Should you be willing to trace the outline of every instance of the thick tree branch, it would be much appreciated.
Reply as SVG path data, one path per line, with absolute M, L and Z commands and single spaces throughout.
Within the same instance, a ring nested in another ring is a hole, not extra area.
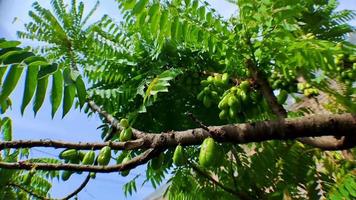
M 208 127 L 209 131 L 200 128 L 183 131 L 171 132 L 156 134 L 148 133 L 142 138 L 133 142 L 141 141 L 135 145 L 135 149 L 149 149 L 140 155 L 125 163 L 111 166 L 93 166 L 73 164 L 59 164 L 20 162 L 14 163 L 0 162 L 0 168 L 17 169 L 25 169 L 29 170 L 35 167 L 39 170 L 66 170 L 77 171 L 100 172 L 104 173 L 120 171 L 134 168 L 139 165 L 144 164 L 157 155 L 161 151 L 170 147 L 174 147 L 179 144 L 184 145 L 200 145 L 204 139 L 211 136 L 220 142 L 227 142 L 237 144 L 241 144 L 253 142 L 260 142 L 270 140 L 290 140 L 302 137 L 334 136 L 339 137 L 353 137 L 356 133 L 356 117 L 350 114 L 343 114 L 341 115 L 317 115 L 298 118 L 273 121 L 269 121 L 231 125 L 217 126 Z M 355 140 L 342 140 L 342 142 L 327 146 L 323 146 L 323 149 L 332 150 L 338 150 L 351 148 L 356 146 Z M 21 144 L 30 144 L 23 141 L 15 141 L 11 142 L 5 142 L 9 148 L 13 142 L 17 143 L 11 147 L 21 147 Z M 79 148 L 91 149 L 94 144 L 77 144 Z M 59 143 L 41 141 L 34 142 L 39 145 L 44 144 L 48 146 Z M 113 146 L 113 142 L 94 145 L 97 149 L 107 145 Z M 120 148 L 131 142 L 126 143 L 118 143 Z M 76 148 L 75 144 L 71 144 L 70 148 Z
M 66 170 L 78 172 L 86 171 L 89 172 L 95 172 L 106 173 L 122 171 L 132 169 L 138 166 L 146 163 L 154 157 L 157 156 L 160 151 L 155 149 L 149 149 L 144 152 L 138 156 L 133 158 L 127 162 L 121 164 L 109 166 L 103 166 L 72 164 L 68 164 L 60 163 L 62 164 L 44 163 L 34 163 L 23 161 L 11 163 L 5 162 L 0 162 L 0 168 L 13 169 L 17 169 L 30 170 L 35 167 L 37 171 L 38 170 Z
M 160 148 L 164 149 L 177 146 L 179 144 L 187 146 L 190 145 L 200 145 L 204 139 L 211 136 L 220 142 L 225 142 L 237 144 L 243 144 L 253 142 L 260 142 L 270 140 L 292 140 L 304 137 L 311 137 L 330 136 L 350 138 L 356 134 L 356 122 L 355 117 L 351 114 L 336 114 L 334 115 L 315 115 L 298 118 L 272 121 L 265 121 L 253 123 L 217 126 L 212 126 L 208 127 L 209 131 L 202 128 L 191 129 L 183 131 L 173 131 L 159 134 L 151 133 L 145 133 L 145 137 L 127 142 L 86 143 L 71 143 L 56 141 L 49 141 L 45 140 L 35 141 L 8 141 L 0 142 L 0 150 L 6 148 L 46 147 L 84 149 L 100 149 L 105 146 L 109 146 L 113 149 L 119 150 L 128 149 L 139 149 Z M 356 145 L 354 141 L 345 139 L 332 144 L 320 141 L 319 147 L 325 150 L 338 150 L 351 148 Z
M 251 59 L 246 60 L 246 65 L 251 74 L 253 78 L 260 87 L 261 91 L 263 95 L 266 99 L 268 104 L 273 112 L 278 118 L 278 119 L 282 120 L 287 117 L 287 112 L 282 105 L 278 103 L 277 99 L 273 92 L 273 90 L 265 77 L 262 73 L 257 67 L 256 63 Z M 332 150 L 346 143 L 355 143 L 356 137 L 351 135 L 350 137 L 339 139 L 332 137 L 310 138 L 299 138 L 298 140 L 303 143 L 310 145 L 314 147 L 319 148 L 326 150 Z
M 282 105 L 278 103 L 277 99 L 273 92 L 273 90 L 270 86 L 267 80 L 260 70 L 257 68 L 255 63 L 250 59 L 246 60 L 246 65 L 252 76 L 252 77 L 259 86 L 261 90 L 262 94 L 266 99 L 268 104 L 273 112 L 278 118 L 283 119 L 287 117 L 287 112 Z

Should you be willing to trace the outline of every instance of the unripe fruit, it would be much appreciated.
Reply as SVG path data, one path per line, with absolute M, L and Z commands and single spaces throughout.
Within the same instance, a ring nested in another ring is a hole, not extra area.
M 120 139 L 119 137 L 120 141 L 124 142 L 127 141 L 128 141 L 132 139 L 132 134 L 133 136 L 132 132 L 132 128 L 129 127 L 129 128 L 122 130 L 120 134 Z
M 208 108 L 210 108 L 212 104 L 212 102 L 209 97 L 205 96 L 204 95 L 203 102 L 204 106 Z
M 228 74 L 226 73 L 223 74 L 221 79 L 224 84 L 227 84 L 229 80 Z
M 202 86 L 208 86 L 209 84 L 210 83 L 206 80 L 202 80 L 201 83 Z
M 106 165 L 110 162 L 111 156 L 111 148 L 108 146 L 106 146 L 102 148 L 99 153 L 97 160 L 99 165 Z
M 127 119 L 124 118 L 120 120 L 120 125 L 124 128 L 128 128 L 129 127 L 129 123 Z
M 228 104 L 230 107 L 234 106 L 237 102 L 238 101 L 236 97 L 232 95 L 231 95 L 228 100 Z
M 183 148 L 181 145 L 178 145 L 175 150 L 173 156 L 173 163 L 178 166 L 185 164 L 185 162 Z
M 300 91 L 303 91 L 305 88 L 305 84 L 303 83 L 299 83 L 298 82 L 297 87 Z
M 85 152 L 81 151 L 78 151 L 77 154 L 78 154 L 78 158 L 79 160 L 83 160 L 84 156 L 85 156 Z
M 61 177 L 61 178 L 63 181 L 67 181 L 73 173 L 72 171 L 63 171 Z
M 202 91 L 197 95 L 197 99 L 200 101 L 202 101 L 204 97 L 204 91 Z
M 231 118 L 235 118 L 236 114 L 235 111 L 231 106 L 229 109 L 229 117 Z
M 212 76 L 209 76 L 207 79 L 208 83 L 213 83 L 214 79 Z
M 85 165 L 92 165 L 94 163 L 95 157 L 95 152 L 91 150 L 92 151 L 88 151 L 85 155 L 82 161 L 82 164 Z
M 90 172 L 90 178 L 95 179 L 96 177 L 96 173 L 94 172 Z
M 125 171 L 121 171 L 121 175 L 125 177 L 126 176 L 129 174 L 130 170 L 123 170 Z M 130 157 L 126 157 L 122 160 L 122 164 L 126 163 L 126 162 L 130 161 Z
M 229 107 L 228 103 L 228 99 L 226 95 L 219 103 L 218 106 L 219 109 L 225 109 Z
M 201 146 L 199 157 L 199 164 L 203 167 L 207 167 L 211 166 L 215 164 L 215 159 L 217 159 L 217 146 L 212 138 L 206 138 L 203 142 Z
M 77 155 L 77 150 L 75 149 L 68 149 L 63 151 L 59 154 L 59 158 L 62 159 L 68 160 L 72 160 L 76 158 L 77 158 L 78 154 Z
M 218 93 L 216 91 L 212 91 L 211 93 L 211 97 L 216 100 L 219 99 Z
M 240 98 L 243 103 L 248 103 L 248 97 L 246 93 L 247 92 L 241 91 L 240 91 L 238 95 L 239 95 Z
M 242 91 L 247 92 L 250 86 L 249 82 L 247 81 L 242 81 L 239 86 L 242 90 Z
M 210 92 L 210 88 L 208 86 L 203 89 L 203 90 L 205 94 L 211 93 Z
M 222 110 L 219 114 L 219 118 L 222 119 L 226 119 L 228 114 L 228 111 L 226 110 Z
M 215 76 L 214 77 L 214 82 L 216 83 L 220 83 L 221 81 L 221 76 L 217 75 Z

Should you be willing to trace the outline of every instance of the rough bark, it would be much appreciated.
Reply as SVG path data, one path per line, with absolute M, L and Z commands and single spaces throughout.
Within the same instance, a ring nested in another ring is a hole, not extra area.
M 282 105 L 278 103 L 277 99 L 273 92 L 273 90 L 270 86 L 267 80 L 260 70 L 256 67 L 255 63 L 250 59 L 246 60 L 246 65 L 253 78 L 260 88 L 263 96 L 264 96 L 268 104 L 275 115 L 280 119 L 286 118 L 287 117 L 287 113 L 283 106 Z
M 356 116 L 349 114 L 342 114 L 338 115 L 316 115 L 299 118 L 251 123 L 207 127 L 208 130 L 201 128 L 193 129 L 182 131 L 173 131 L 159 134 L 149 133 L 145 133 L 145 136 L 139 139 L 128 142 L 80 143 L 76 144 L 51 141 L 18 141 L 0 142 L 1 149 L 8 148 L 39 147 L 71 148 L 82 149 L 99 149 L 106 145 L 110 146 L 114 149 L 122 149 L 126 148 L 135 149 L 148 149 L 143 153 L 127 162 L 122 164 L 110 166 L 102 166 L 70 164 L 31 163 L 26 161 L 12 163 L 0 162 L 0 168 L 17 169 L 23 169 L 30 170 L 34 168 L 41 170 L 67 170 L 78 171 L 101 172 L 105 173 L 125 170 L 134 168 L 139 165 L 144 164 L 164 150 L 168 148 L 177 146 L 179 144 L 185 146 L 201 144 L 204 139 L 208 137 L 212 137 L 217 141 L 238 144 L 243 144 L 253 142 L 259 142 L 271 140 L 291 140 L 303 137 L 333 136 L 341 138 L 352 138 L 356 133 Z M 342 139 L 332 145 L 323 146 L 321 141 L 320 145 L 323 149 L 332 150 L 337 150 L 348 149 L 356 146 L 356 140 Z
M 138 156 L 133 158 L 129 161 L 124 163 L 110 166 L 87 165 L 75 164 L 68 164 L 62 163 L 58 164 L 48 163 L 35 163 L 24 161 L 16 162 L 12 163 L 4 162 L 0 162 L 0 168 L 11 169 L 19 169 L 30 170 L 34 168 L 37 170 L 46 170 L 50 171 L 57 170 L 66 170 L 78 172 L 82 172 L 84 171 L 91 172 L 95 172 L 106 173 L 122 171 L 132 169 L 138 166 L 146 163 L 161 152 L 154 149 L 149 149 L 144 152 Z
M 291 140 L 303 137 L 333 136 L 341 138 L 331 146 L 322 145 L 327 142 L 320 138 L 319 146 L 325 150 L 338 150 L 351 148 L 356 145 L 355 141 L 342 139 L 343 138 L 352 138 L 356 133 L 356 118 L 351 114 L 332 114 L 330 115 L 315 115 L 298 118 L 272 121 L 266 121 L 253 123 L 235 124 L 219 126 L 209 126 L 207 130 L 203 128 L 199 128 L 182 131 L 173 131 L 162 133 L 144 133 L 145 136 L 139 139 L 126 142 L 83 143 L 73 143 L 67 142 L 46 140 L 32 141 L 8 141 L 0 142 L 0 150 L 6 148 L 21 148 L 42 147 L 65 148 L 81 149 L 88 150 L 92 149 L 97 150 L 105 146 L 109 146 L 113 149 L 118 150 L 129 149 L 168 148 L 177 146 L 179 144 L 186 146 L 191 145 L 200 145 L 204 139 L 208 137 L 212 137 L 220 142 L 225 142 L 237 144 L 243 144 L 253 142 L 259 142 L 271 140 Z

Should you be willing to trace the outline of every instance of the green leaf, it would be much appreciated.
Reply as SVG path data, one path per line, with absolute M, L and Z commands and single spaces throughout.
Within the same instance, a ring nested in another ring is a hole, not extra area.
M 11 141 L 12 139 L 12 120 L 10 118 L 6 117 L 1 121 L 1 128 L 3 136 L 3 140 L 6 141 Z
M 8 108 L 12 105 L 11 99 L 9 98 L 7 98 L 5 102 L 4 100 L 0 105 L 0 114 L 4 114 Z
M 27 64 L 40 65 L 49 65 L 49 64 L 46 60 L 46 59 L 40 56 L 33 56 L 29 57 L 25 59 L 24 60 L 23 62 Z
M 167 27 L 168 23 L 168 12 L 164 10 L 163 12 L 162 10 L 162 13 L 160 21 L 160 28 L 161 32 L 166 32 Z
M 62 100 L 63 92 L 63 76 L 61 71 L 59 70 L 57 70 L 53 75 L 52 83 L 52 87 L 50 99 L 52 105 L 52 109 L 51 113 L 52 117 L 53 118 L 55 114 L 59 107 Z
M 208 12 L 206 16 L 206 19 L 208 23 L 211 23 L 213 19 L 212 13 L 210 12 Z
M 191 1 L 192 0 L 186 0 L 184 1 L 186 6 L 188 7 L 190 5 Z
M 150 17 L 151 18 L 155 17 L 158 13 L 160 10 L 160 5 L 161 4 L 157 3 L 153 5 L 152 5 L 149 10 L 148 13 Z
M 171 37 L 172 39 L 176 39 L 178 34 L 179 24 L 179 18 L 177 17 L 175 17 L 172 23 L 171 28 Z
M 148 12 L 149 17 L 150 15 L 151 31 L 152 33 L 156 33 L 157 31 L 160 20 L 160 4 L 157 3 L 152 6 L 151 7 Z
M 131 9 L 135 6 L 136 0 L 126 0 L 124 4 L 123 2 L 123 5 L 124 9 L 129 10 L 127 9 Z
M 159 92 L 168 92 L 168 86 L 170 86 L 169 81 L 172 80 L 180 74 L 182 73 L 182 71 L 177 69 L 173 69 L 171 70 L 167 70 L 163 72 L 154 79 L 151 82 L 148 86 L 144 98 L 144 103 L 150 104 L 149 98 L 152 96 L 156 96 Z
M 2 57 L 3 59 L 3 64 L 7 64 L 20 63 L 27 58 L 30 57 L 34 56 L 35 55 L 31 52 L 23 51 L 18 51 L 16 52 L 11 53 L 7 54 L 5 55 L 7 56 Z
M 39 66 L 32 66 L 30 65 L 27 70 L 26 78 L 25 83 L 24 94 L 22 103 L 21 108 L 21 114 L 23 114 L 28 104 L 31 100 L 35 92 L 37 84 L 37 75 L 39 68 Z
M 35 114 L 36 115 L 38 111 L 41 107 L 43 104 L 46 94 L 48 83 L 48 76 L 43 77 L 45 78 L 39 79 L 37 81 L 37 87 L 35 95 L 35 99 L 34 103 L 33 110 Z
M 1 42 L 0 45 L 0 49 L 3 48 L 7 48 L 16 47 L 22 43 L 18 41 L 4 41 L 6 42 Z
M 63 111 L 62 118 L 68 113 L 72 106 L 74 101 L 75 95 L 75 91 L 76 89 L 74 84 L 69 84 L 71 85 L 66 85 L 64 89 L 64 93 L 63 106 Z
M 85 86 L 84 81 L 83 81 L 81 76 L 80 76 L 76 79 L 75 86 L 76 86 L 77 94 L 79 101 L 80 107 L 81 109 L 84 105 L 85 104 L 87 95 Z
M 16 86 L 22 73 L 23 69 L 23 67 L 18 65 L 12 65 L 9 70 L 7 74 L 1 89 L 0 98 L 0 103 L 1 103 L 7 99 L 8 97 L 12 92 Z
M 58 65 L 55 63 L 52 64 L 44 66 L 41 66 L 41 68 L 38 74 L 38 79 L 41 79 L 52 74 L 58 70 Z
M 144 9 L 146 5 L 148 2 L 148 0 L 141 0 L 137 3 L 136 4 L 133 9 L 132 12 L 134 15 L 137 15 L 141 14 L 141 13 Z
M 73 79 L 71 70 L 70 68 L 66 68 L 63 70 L 63 74 L 64 82 L 67 86 L 68 85 L 74 84 L 74 80 L 76 79 Z
M 198 9 L 199 17 L 201 20 L 205 20 L 205 6 L 202 6 Z
M 192 4 L 192 10 L 196 10 L 198 8 L 199 4 L 199 0 L 194 0 Z
M 0 66 L 0 87 L 2 84 L 2 79 L 5 74 L 6 71 L 8 66 L 7 65 L 5 66 Z

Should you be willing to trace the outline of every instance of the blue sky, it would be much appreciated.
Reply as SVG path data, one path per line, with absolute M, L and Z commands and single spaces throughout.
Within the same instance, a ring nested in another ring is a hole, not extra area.
M 12 94 L 13 104 L 13 110 L 7 113 L 13 120 L 14 128 L 14 139 L 44 139 L 48 138 L 61 140 L 78 141 L 100 141 L 100 133 L 96 128 L 101 124 L 97 116 L 88 118 L 78 110 L 73 110 L 63 120 L 60 113 L 52 120 L 50 116 L 50 107 L 49 100 L 46 99 L 45 104 L 35 118 L 30 106 L 24 116 L 20 116 L 20 106 L 23 90 L 23 84 Z M 89 200 L 94 199 L 124 199 L 122 188 L 123 184 L 130 180 L 137 174 L 145 174 L 145 166 L 142 166 L 132 171 L 128 177 L 122 177 L 114 173 L 110 174 L 99 174 L 96 179 L 91 181 L 86 188 L 79 195 L 79 199 Z M 0 38 L 4 37 L 8 39 L 17 39 L 16 35 L 16 31 L 23 29 L 23 24 L 29 21 L 27 14 L 31 7 L 33 0 L 0 0 Z M 61 198 L 73 190 L 80 184 L 84 177 L 81 175 L 74 175 L 69 181 L 65 182 L 54 181 L 52 192 L 53 197 Z M 119 14 L 115 0 L 107 0 L 101 1 L 100 5 L 91 22 L 98 20 L 104 14 L 108 14 L 119 19 Z M 211 0 L 209 1 L 223 16 L 229 16 L 236 11 L 236 7 L 224 1 L 218 0 Z M 142 199 L 155 190 L 148 184 L 142 187 L 138 184 L 138 192 L 127 199 Z M 53 156 L 58 155 L 58 150 L 50 150 L 41 148 L 37 148 L 32 151 L 32 156 Z M 352 9 L 356 10 L 356 4 L 355 0 L 341 0 L 340 9 Z M 85 0 L 87 12 L 94 4 L 96 0 Z M 50 6 L 48 0 L 39 0 L 40 4 L 46 7 Z M 29 41 L 25 41 L 24 44 L 28 45 L 35 44 Z M 356 26 L 356 19 L 350 23 Z M 17 20 L 13 21 L 16 16 Z

